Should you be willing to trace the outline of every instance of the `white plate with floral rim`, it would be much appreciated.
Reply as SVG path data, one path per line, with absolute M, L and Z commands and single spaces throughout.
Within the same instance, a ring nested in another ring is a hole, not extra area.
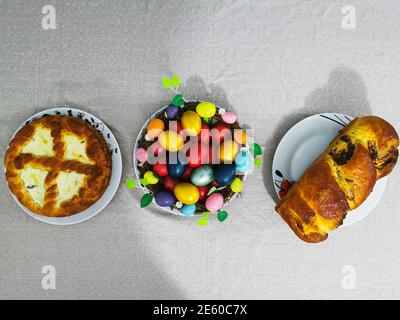
M 302 176 L 305 171 L 320 154 L 325 151 L 328 145 L 333 139 L 354 117 L 338 113 L 321 113 L 306 118 L 300 121 L 287 132 L 281 140 L 276 150 L 273 161 L 272 170 L 272 176 L 275 190 L 278 195 L 281 190 L 281 184 L 283 180 L 296 181 Z M 383 195 L 388 177 L 384 177 L 376 182 L 373 190 L 366 200 L 357 208 L 348 212 L 342 226 L 348 226 L 359 221 L 369 214 L 376 207 Z
M 122 173 L 122 159 L 120 149 L 117 140 L 109 128 L 97 117 L 87 112 L 75 108 L 63 107 L 58 107 L 41 111 L 30 117 L 22 124 L 18 128 L 10 140 L 11 141 L 19 130 L 30 122 L 45 116 L 54 115 L 67 115 L 79 118 L 87 122 L 99 132 L 104 138 L 110 149 L 112 157 L 112 169 L 110 181 L 108 186 L 101 197 L 93 204 L 88 208 L 83 211 L 67 217 L 50 217 L 37 214 L 31 211 L 18 201 L 14 194 L 11 193 L 18 205 L 30 216 L 42 222 L 55 225 L 69 225 L 78 223 L 90 219 L 104 209 L 114 196 L 119 186 Z
M 168 105 L 164 106 L 152 114 L 145 122 L 138 134 L 134 144 L 132 159 L 134 173 L 135 177 L 138 182 L 140 181 L 141 177 L 140 178 L 140 173 L 137 167 L 138 162 L 136 158 L 136 150 L 138 149 L 138 145 L 139 141 L 144 133 L 150 121 L 156 117 L 160 112 L 166 111 Z M 156 205 L 154 198 L 151 204 L 155 207 L 165 212 L 181 216 L 187 217 L 189 216 L 184 215 L 180 210 L 176 209 L 172 209 L 168 207 L 163 207 Z M 239 195 L 236 193 L 222 206 L 225 207 L 234 199 Z M 138 184 L 144 193 L 150 193 L 147 187 L 142 185 L 139 183 Z M 203 101 L 197 100 L 188 100 L 187 102 L 201 102 Z M 243 176 L 243 183 L 247 178 L 247 174 Z M 188 217 L 199 216 L 197 215 L 192 215 Z M 222 109 L 217 106 L 217 110 Z

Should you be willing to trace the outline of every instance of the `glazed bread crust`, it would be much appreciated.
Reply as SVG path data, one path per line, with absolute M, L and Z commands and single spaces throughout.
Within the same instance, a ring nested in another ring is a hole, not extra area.
M 355 119 L 342 130 L 338 134 L 330 144 L 325 152 L 310 166 L 299 180 L 293 184 L 286 195 L 278 203 L 275 209 L 301 240 L 309 242 L 319 242 L 325 240 L 328 236 L 328 232 L 341 225 L 348 211 L 357 208 L 369 195 L 378 179 L 387 175 L 392 171 L 397 161 L 398 153 L 399 138 L 394 128 L 387 121 L 375 116 L 368 116 Z
M 62 115 L 42 117 L 29 123 L 19 130 L 10 143 L 5 158 L 6 177 L 10 190 L 25 207 L 38 214 L 55 217 L 62 217 L 75 214 L 86 209 L 99 199 L 109 184 L 111 173 L 111 156 L 108 146 L 101 134 L 86 122 L 78 118 Z

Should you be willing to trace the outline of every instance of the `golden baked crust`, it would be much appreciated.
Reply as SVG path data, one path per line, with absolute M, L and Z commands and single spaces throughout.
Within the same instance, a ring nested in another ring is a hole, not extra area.
M 111 155 L 105 140 L 95 129 L 83 120 L 70 116 L 56 115 L 42 117 L 31 122 L 18 131 L 10 143 L 5 158 L 6 177 L 10 190 L 25 207 L 34 212 L 42 215 L 56 217 L 68 216 L 82 211 L 98 200 L 108 186 L 111 174 Z
M 387 121 L 375 116 L 368 116 L 355 119 L 344 128 L 330 144 L 325 152 L 308 168 L 299 181 L 295 182 L 288 192 L 278 203 L 275 209 L 301 239 L 308 242 L 319 242 L 325 240 L 328 236 L 328 232 L 341 225 L 348 211 L 358 207 L 369 195 L 378 179 L 390 173 L 397 162 L 399 138 L 394 128 Z

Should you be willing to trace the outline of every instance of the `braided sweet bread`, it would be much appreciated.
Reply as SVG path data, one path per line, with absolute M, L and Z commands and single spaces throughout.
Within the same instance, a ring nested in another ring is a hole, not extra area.
M 43 215 L 57 217 L 68 216 L 82 211 L 87 208 L 100 198 L 108 185 L 111 174 L 111 156 L 107 145 L 103 137 L 91 126 L 83 120 L 69 116 L 56 115 L 42 117 L 31 122 L 18 131 L 10 144 L 5 156 L 6 178 L 11 191 L 23 205 L 33 212 Z
M 325 152 L 310 166 L 299 180 L 291 187 L 286 195 L 280 201 L 275 208 L 284 220 L 301 239 L 308 242 L 319 242 L 325 240 L 328 236 L 328 232 L 341 225 L 348 211 L 358 207 L 369 195 L 378 179 L 385 176 L 391 172 L 397 162 L 399 138 L 394 128 L 387 121 L 375 116 L 368 116 L 354 119 L 344 130 L 340 132 L 330 144 Z

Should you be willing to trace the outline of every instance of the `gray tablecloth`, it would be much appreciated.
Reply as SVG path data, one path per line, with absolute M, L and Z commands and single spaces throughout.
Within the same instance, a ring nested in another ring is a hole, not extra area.
M 161 88 L 160 78 L 175 72 L 183 78 L 182 91 L 186 97 L 213 101 L 220 106 L 236 111 L 242 123 L 252 127 L 265 153 L 264 168 L 251 176 L 244 187 L 244 198 L 229 207 L 230 217 L 223 224 L 211 218 L 208 227 L 198 227 L 196 219 L 175 217 L 149 209 L 138 209 L 139 190 L 129 191 L 122 183 L 112 202 L 96 217 L 78 225 L 59 227 L 41 223 L 24 214 L 9 194 L 3 174 L 0 183 L 0 298 L 200 298 L 204 299 L 341 298 L 400 298 L 399 251 L 400 243 L 399 230 L 400 168 L 391 173 L 384 197 L 372 213 L 356 225 L 332 233 L 327 241 L 314 246 L 300 241 L 274 211 L 275 198 L 271 180 L 271 160 L 279 139 L 299 119 L 318 112 L 331 111 L 355 115 L 375 114 L 387 118 L 399 131 L 400 127 L 399 60 L 400 34 L 398 28 L 400 9 L 398 1 L 352 0 L 356 23 L 352 30 L 352 9 L 344 8 L 348 1 L 160 1 L 32 1 L 0 0 L 0 102 L 1 158 L 15 129 L 29 116 L 40 110 L 62 104 L 70 104 L 95 114 L 111 127 L 120 144 L 124 163 L 123 178 L 132 176 L 131 154 L 135 137 L 147 116 L 168 102 L 171 96 Z M 50 4 L 56 9 L 56 30 L 43 30 L 42 25 L 42 7 Z M 55 266 L 56 274 L 56 290 L 42 289 L 42 268 L 47 265 Z

